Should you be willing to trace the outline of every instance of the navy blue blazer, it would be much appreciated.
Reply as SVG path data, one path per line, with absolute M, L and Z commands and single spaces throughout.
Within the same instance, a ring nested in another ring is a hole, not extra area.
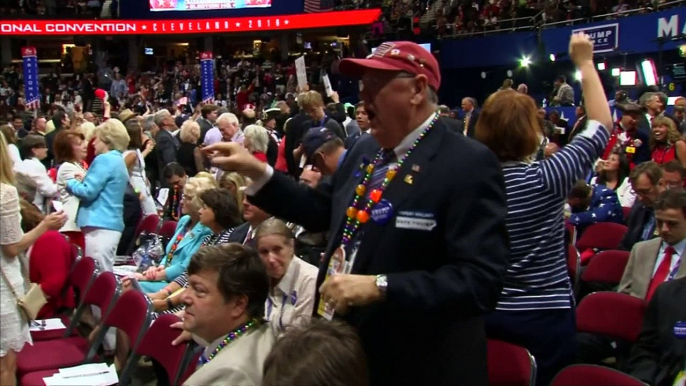
M 395 211 L 385 226 L 369 222 L 362 229 L 361 243 L 352 270 L 353 274 L 373 275 L 387 274 L 388 284 L 386 301 L 353 309 L 342 318 L 358 329 L 368 360 L 372 385 L 488 385 L 484 314 L 494 308 L 502 287 L 502 280 L 508 264 L 509 244 L 505 221 L 507 211 L 504 182 L 500 164 L 494 154 L 482 144 L 455 132 L 441 119 L 417 146 L 385 191 L 383 197 L 391 202 Z M 331 253 L 340 243 L 347 208 L 362 177 L 358 171 L 363 157 L 373 158 L 379 147 L 372 136 L 361 136 L 333 177 L 331 184 L 314 190 L 298 184 L 286 176 L 276 173 L 250 201 L 273 215 L 301 225 L 311 232 L 329 231 L 328 244 L 318 278 L 318 286 L 323 282 Z M 406 226 L 407 219 L 420 217 L 432 224 L 428 228 Z

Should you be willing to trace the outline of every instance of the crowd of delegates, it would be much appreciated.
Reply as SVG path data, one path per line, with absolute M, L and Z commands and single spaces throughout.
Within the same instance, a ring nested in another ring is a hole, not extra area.
M 480 110 L 473 97 L 462 100 L 465 117 L 458 121 L 436 98 L 441 81 L 438 63 L 428 51 L 410 42 L 385 42 L 371 58 L 341 60 L 340 72 L 363 80 L 360 104 L 349 105 L 310 89 L 298 90 L 290 98 L 243 109 L 199 102 L 193 110 L 147 103 L 141 93 L 114 112 L 110 98 L 104 94 L 102 115 L 57 109 L 50 117 L 52 131 L 39 114 L 27 132 L 22 123 L 3 126 L 0 147 L 2 286 L 2 384 L 14 384 L 15 356 L 31 339 L 15 305 L 27 280 L 39 284 L 51 299 L 41 315 L 48 318 L 73 305 L 70 293 L 60 293 L 68 274 L 67 252 L 46 262 L 46 248 L 66 242 L 65 235 L 98 262 L 101 271 L 112 271 L 116 256 L 133 252 L 135 227 L 144 215 L 159 215 L 177 224 L 158 263 L 123 280 L 124 290 L 143 290 L 153 302 L 155 315 L 172 313 L 183 317 L 177 342 L 193 338 L 205 347 L 198 367 L 185 384 L 335 384 L 338 379 L 357 384 L 451 384 L 457 379 L 468 385 L 487 385 L 486 338 L 496 338 L 526 347 L 538 361 L 537 385 L 548 385 L 558 371 L 576 361 L 593 362 L 613 355 L 621 346 L 602 337 L 576 334 L 573 294 L 565 256 L 565 218 L 580 231 L 596 222 L 626 222 L 629 229 L 620 247 L 633 252 L 619 291 L 653 301 L 646 329 L 664 330 L 671 293 L 683 298 L 684 290 L 658 285 L 686 275 L 686 264 L 679 268 L 686 237 L 683 141 L 677 127 L 683 126 L 683 97 L 674 117 L 664 114 L 665 99 L 659 91 L 644 95 L 640 103 L 621 102 L 622 118 L 615 123 L 593 61 L 593 45 L 585 35 L 571 37 L 570 57 L 581 72 L 585 103 L 571 129 L 553 111 L 547 119 L 530 96 L 507 87 L 491 95 Z M 685 358 L 672 337 L 647 331 L 619 367 L 653 385 L 673 380 Z M 355 331 L 339 324 L 309 323 L 313 314 L 346 321 Z M 125 346 L 122 334 L 106 339 L 106 349 Z M 30 279 L 22 278 L 20 264 L 27 250 Z M 239 89 L 248 105 L 254 82 Z M 659 361 L 671 363 L 668 371 L 657 372 Z

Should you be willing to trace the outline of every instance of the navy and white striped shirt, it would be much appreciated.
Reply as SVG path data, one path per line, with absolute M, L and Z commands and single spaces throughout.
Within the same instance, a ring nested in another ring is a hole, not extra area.
M 535 163 L 509 162 L 503 164 L 508 210 L 506 221 L 511 243 L 510 263 L 504 281 L 504 286 L 496 310 L 514 311 L 570 308 L 572 295 L 564 249 L 564 204 L 568 193 L 578 179 L 582 179 L 605 149 L 609 136 L 607 131 L 598 121 L 589 121 L 585 130 L 574 138 L 570 143 L 548 159 Z

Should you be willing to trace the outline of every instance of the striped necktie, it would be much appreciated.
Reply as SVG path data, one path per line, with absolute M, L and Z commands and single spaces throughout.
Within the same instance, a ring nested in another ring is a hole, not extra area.
M 395 153 L 392 149 L 390 150 L 385 150 L 383 151 L 380 163 L 376 166 L 372 174 L 369 185 L 366 192 L 370 192 L 375 189 L 379 188 L 382 184 L 386 176 L 387 171 L 388 171 L 392 161 L 395 159 Z

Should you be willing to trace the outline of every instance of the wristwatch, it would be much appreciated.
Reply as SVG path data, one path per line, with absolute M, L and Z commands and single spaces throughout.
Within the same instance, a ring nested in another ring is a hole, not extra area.
M 375 284 L 379 291 L 381 295 L 381 300 L 385 300 L 386 299 L 387 289 L 388 284 L 387 281 L 387 276 L 385 275 L 377 275 Z

